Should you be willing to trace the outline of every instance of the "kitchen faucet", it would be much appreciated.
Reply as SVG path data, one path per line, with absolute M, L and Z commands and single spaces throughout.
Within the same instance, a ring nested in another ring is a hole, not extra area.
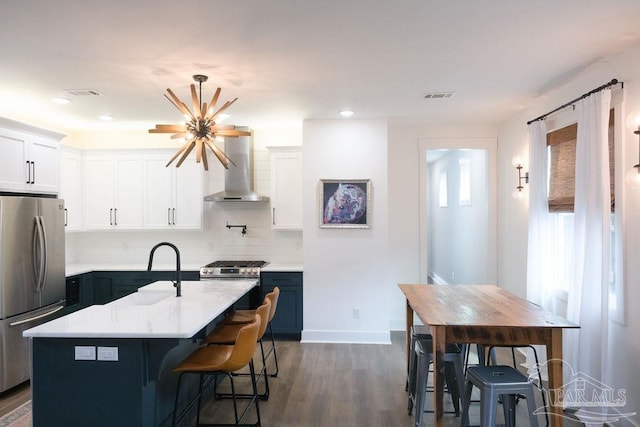
M 176 280 L 174 283 L 174 287 L 176 287 L 176 297 L 181 297 L 181 276 L 180 257 L 180 253 L 178 249 L 174 244 L 167 242 L 161 242 L 152 248 L 149 256 L 148 267 L 147 271 L 151 271 L 153 261 L 153 257 L 156 249 L 162 246 L 169 246 L 175 251 L 176 255 Z

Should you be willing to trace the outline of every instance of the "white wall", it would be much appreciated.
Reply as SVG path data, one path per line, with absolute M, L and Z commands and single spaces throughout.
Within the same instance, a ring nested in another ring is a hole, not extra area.
M 390 297 L 396 290 L 388 274 L 388 223 L 387 156 L 387 123 L 383 120 L 312 120 L 303 122 L 303 143 L 304 170 L 303 176 L 304 244 L 304 326 L 302 340 L 306 342 L 330 341 L 335 342 L 369 342 L 390 343 L 388 317 Z M 318 190 L 319 179 L 370 179 L 372 184 L 372 224 L 370 229 L 328 229 L 319 227 Z M 353 308 L 360 310 L 360 319 L 353 319 Z
M 526 294 L 527 200 L 516 201 L 509 196 L 515 183 L 516 173 L 510 162 L 512 157 L 517 154 L 525 158 L 528 152 L 527 121 L 547 112 L 582 94 L 615 78 L 624 82 L 623 118 L 629 111 L 640 110 L 640 47 L 630 51 L 602 60 L 582 73 L 564 86 L 541 98 L 531 107 L 517 115 L 500 127 L 498 160 L 499 175 L 505 177 L 499 181 L 499 277 L 501 286 L 522 296 Z M 624 274 L 622 278 L 625 294 L 626 317 L 623 324 L 611 320 L 609 342 L 602 344 L 608 347 L 608 364 L 610 371 L 606 383 L 615 390 L 625 389 L 627 402 L 625 407 L 619 409 L 623 412 L 640 412 L 640 312 L 633 303 L 640 300 L 640 264 L 637 257 L 640 252 L 640 224 L 636 219 L 640 214 L 640 192 L 632 190 L 621 183 L 615 183 L 622 192 L 621 197 L 616 197 L 616 213 L 622 216 L 624 232 Z M 638 137 L 625 128 L 623 141 L 618 141 L 622 146 L 624 160 L 621 166 L 625 172 L 638 161 Z M 640 419 L 637 415 L 631 418 L 622 420 L 622 425 L 640 425 Z

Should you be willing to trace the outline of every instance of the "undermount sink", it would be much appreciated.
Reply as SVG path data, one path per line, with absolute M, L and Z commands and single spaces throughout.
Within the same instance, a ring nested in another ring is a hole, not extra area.
M 124 299 L 123 304 L 134 305 L 152 305 L 157 303 L 169 297 L 173 297 L 173 292 L 136 292 L 130 295 Z

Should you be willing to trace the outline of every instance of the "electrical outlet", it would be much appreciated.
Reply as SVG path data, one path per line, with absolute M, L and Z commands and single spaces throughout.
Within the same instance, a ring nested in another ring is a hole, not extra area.
M 356 307 L 354 307 L 352 311 L 354 320 L 355 319 L 359 319 L 360 317 L 360 309 Z
M 96 360 L 96 346 L 75 346 L 74 351 L 75 349 L 75 360 Z
M 118 361 L 118 347 L 98 347 L 97 358 L 97 360 L 102 361 Z

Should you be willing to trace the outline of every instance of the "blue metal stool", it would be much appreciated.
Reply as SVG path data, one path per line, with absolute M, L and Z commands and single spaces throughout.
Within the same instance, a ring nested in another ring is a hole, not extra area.
M 533 386 L 526 376 L 509 366 L 499 366 L 468 367 L 466 387 L 463 402 L 462 427 L 469 426 L 469 408 L 472 391 L 474 385 L 480 389 L 481 419 L 481 427 L 495 426 L 496 416 L 496 407 L 500 397 L 502 400 L 505 420 L 505 424 L 509 427 L 515 426 L 515 398 L 518 393 L 526 397 L 531 427 L 538 427 L 537 417 L 534 413 L 535 405 Z
M 423 418 L 429 370 L 429 367 L 433 360 L 432 345 L 432 340 L 416 340 L 413 352 L 413 362 L 410 367 L 408 408 L 410 416 L 414 405 L 415 405 L 415 426 L 420 427 L 422 423 Z M 456 416 L 459 415 L 461 395 L 463 390 L 464 380 L 463 354 L 459 347 L 455 344 L 448 344 L 444 355 L 445 367 L 445 379 L 453 401 Z

